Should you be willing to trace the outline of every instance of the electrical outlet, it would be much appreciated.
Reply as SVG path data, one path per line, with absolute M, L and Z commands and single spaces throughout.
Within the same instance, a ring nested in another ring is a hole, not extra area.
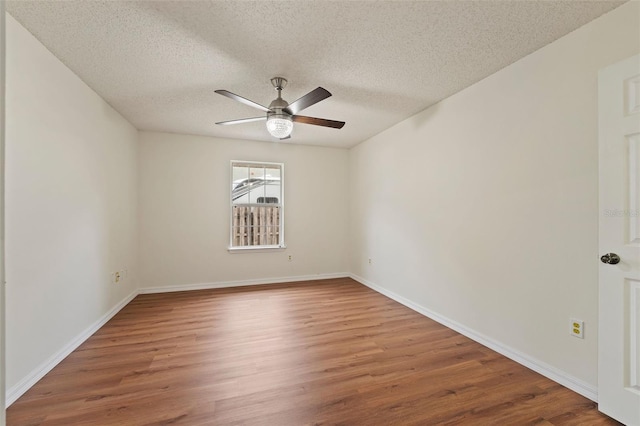
M 288 261 L 291 262 L 293 260 L 292 255 L 288 255 Z
M 584 321 L 578 319 L 572 318 L 570 320 L 570 325 L 571 335 L 578 338 L 583 339 L 584 339 Z
M 372 265 L 372 259 L 370 258 L 368 258 L 368 264 L 371 265 Z
M 122 278 L 121 271 L 116 271 L 111 274 L 112 278 L 112 282 L 115 284 L 119 284 L 122 280 Z

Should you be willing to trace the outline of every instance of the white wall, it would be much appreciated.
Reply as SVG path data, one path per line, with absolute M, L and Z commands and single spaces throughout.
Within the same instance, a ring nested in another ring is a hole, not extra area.
M 598 232 L 597 70 L 640 51 L 640 3 L 630 2 L 476 84 L 355 147 L 350 151 L 350 193 L 351 271 L 364 280 L 392 292 L 515 351 L 567 374 L 595 392 L 597 384 Z M 569 317 L 585 319 L 585 340 L 569 336 Z
M 140 252 L 141 286 L 146 287 L 165 287 L 263 280 L 348 272 L 347 248 L 348 198 L 348 151 L 342 149 L 313 147 L 279 143 L 252 142 L 160 133 L 141 132 L 139 165 L 140 221 Z M 285 162 L 285 236 L 286 250 L 255 253 L 229 253 L 229 222 L 230 160 Z M 293 261 L 288 261 L 288 255 L 293 255 Z
M 137 131 L 11 17 L 7 14 L 6 171 L 6 327 L 6 356 L 8 397 L 27 384 L 60 352 L 136 289 L 137 237 Z M 110 272 L 129 268 L 128 278 L 119 285 L 111 284 Z

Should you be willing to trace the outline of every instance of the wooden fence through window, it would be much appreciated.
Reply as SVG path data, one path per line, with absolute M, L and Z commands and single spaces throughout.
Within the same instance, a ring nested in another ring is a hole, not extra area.
M 246 246 L 275 245 L 279 245 L 280 205 L 233 205 L 232 234 L 233 246 Z

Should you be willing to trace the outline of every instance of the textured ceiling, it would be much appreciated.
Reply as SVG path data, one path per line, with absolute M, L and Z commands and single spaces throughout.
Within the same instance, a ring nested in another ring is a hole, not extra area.
M 624 3 L 620 1 L 186 1 L 85 1 L 7 1 L 6 10 L 81 78 L 138 129 L 266 141 L 272 141 L 262 122 L 218 127 L 214 122 L 262 115 L 260 111 L 213 93 L 217 89 L 225 89 L 267 106 L 276 95 L 269 79 L 281 75 L 290 81 L 282 96 L 290 102 L 321 85 L 334 95 L 303 111 L 304 115 L 347 121 L 342 131 L 296 123 L 289 143 L 350 147 L 466 87 Z

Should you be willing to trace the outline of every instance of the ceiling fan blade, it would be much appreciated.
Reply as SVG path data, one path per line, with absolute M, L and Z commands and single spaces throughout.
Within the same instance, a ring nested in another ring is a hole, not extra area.
M 323 100 L 331 96 L 331 93 L 322 87 L 318 87 L 312 91 L 293 102 L 283 110 L 293 115 L 297 114 L 298 112 Z
M 225 96 L 231 99 L 235 100 L 244 104 L 261 110 L 265 112 L 271 112 L 271 110 L 257 103 L 245 98 L 235 94 L 226 90 L 215 90 L 215 93 Z
M 258 121 L 265 121 L 267 117 L 263 116 L 264 117 L 258 117 L 241 119 L 226 121 L 221 122 L 217 122 L 214 124 L 221 125 L 229 125 L 240 124 Z
M 325 119 L 305 116 L 294 115 L 292 118 L 293 121 L 296 122 L 307 124 L 315 125 L 340 129 L 345 125 L 345 122 Z

